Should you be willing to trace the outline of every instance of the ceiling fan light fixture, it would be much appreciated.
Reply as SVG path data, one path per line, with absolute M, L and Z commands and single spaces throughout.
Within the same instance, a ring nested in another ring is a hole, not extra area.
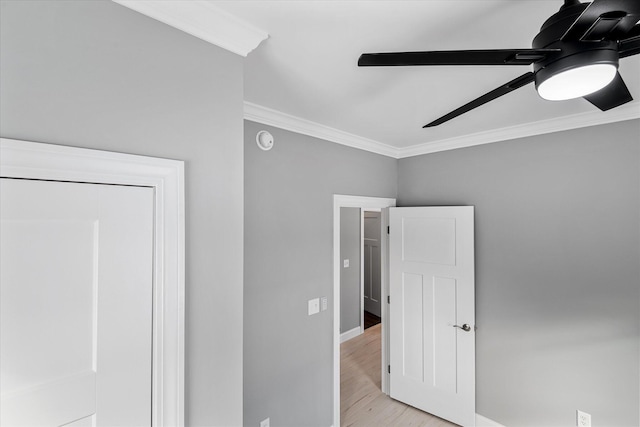
M 617 52 L 606 49 L 602 50 L 588 51 L 562 58 L 539 69 L 536 75 L 536 88 L 539 94 L 543 99 L 555 101 L 583 97 L 602 89 L 612 82 L 617 73 L 618 65 Z
M 615 78 L 617 71 L 617 67 L 612 64 L 589 64 L 584 66 L 571 69 L 558 73 L 539 83 L 537 89 L 540 96 L 545 99 L 554 101 L 571 99 L 585 96 L 595 92 L 605 87 Z

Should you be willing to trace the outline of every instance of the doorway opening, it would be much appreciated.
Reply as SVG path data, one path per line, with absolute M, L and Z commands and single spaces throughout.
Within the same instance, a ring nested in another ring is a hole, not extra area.
M 340 246 L 341 242 L 341 208 L 358 208 L 358 216 L 362 215 L 360 210 L 379 211 L 386 208 L 395 206 L 395 199 L 385 198 L 338 195 L 334 195 L 334 294 L 334 385 L 334 426 L 340 426 L 340 368 L 341 318 L 341 271 L 344 267 L 346 261 L 341 258 Z M 380 327 L 382 349 L 386 349 L 385 324 L 387 314 L 385 305 L 381 304 L 380 316 L 381 320 Z M 384 286 L 385 265 L 381 261 L 380 268 L 380 275 L 382 282 L 379 299 L 384 301 L 386 293 Z M 357 327 L 351 329 L 354 336 L 359 335 L 364 329 L 364 310 L 360 310 L 360 321 Z M 380 369 L 382 391 L 386 392 L 388 378 L 385 369 Z M 380 254 L 386 253 L 386 243 L 384 239 L 380 239 Z M 381 367 L 386 365 L 387 356 L 385 351 L 381 351 Z M 364 293 L 361 288 L 360 297 L 360 307 L 364 307 Z M 364 236 L 364 221 L 360 221 L 360 236 Z M 363 264 L 360 264 L 360 277 L 364 277 Z M 381 218 L 381 237 L 384 218 Z
M 341 359 L 340 334 L 341 310 L 341 271 L 351 265 L 351 258 L 344 259 L 341 250 L 341 210 L 346 215 L 351 207 L 359 214 L 368 209 L 367 198 L 334 195 L 334 426 L 342 425 L 341 421 L 354 425 L 368 425 L 383 421 L 387 425 L 419 424 L 437 419 L 443 426 L 464 425 L 475 425 L 475 329 L 469 326 L 474 324 L 473 235 L 473 206 L 395 208 L 392 204 L 381 206 L 380 247 L 381 259 L 381 325 L 370 328 L 379 332 L 378 339 L 363 344 L 379 350 L 375 358 L 356 364 L 353 358 Z M 355 342 L 369 339 L 361 321 L 360 326 L 351 330 L 355 336 L 342 340 L 354 355 L 357 351 Z M 341 398 L 341 374 L 346 382 L 355 379 L 356 386 L 349 389 L 361 395 L 355 399 Z M 367 374 L 369 368 L 378 370 L 377 379 Z M 389 311 L 389 297 L 398 303 Z M 368 386 L 368 391 L 363 395 L 361 386 Z M 364 289 L 360 305 L 364 309 Z M 452 393 L 450 384 L 458 385 Z M 364 216 L 359 227 L 364 229 Z M 341 362 L 346 368 L 341 372 Z M 389 369 L 395 370 L 392 377 Z

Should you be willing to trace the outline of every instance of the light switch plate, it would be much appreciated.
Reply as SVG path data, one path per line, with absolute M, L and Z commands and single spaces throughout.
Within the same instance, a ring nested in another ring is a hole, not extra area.
M 345 259 L 343 262 L 343 264 L 344 268 L 348 268 L 350 263 L 349 260 L 350 259 Z
M 260 422 L 260 427 L 270 427 L 270 418 L 266 418 Z
M 322 297 L 321 300 L 321 311 L 324 311 L 328 309 L 328 301 L 327 297 Z
M 315 298 L 308 301 L 308 316 L 318 313 L 320 310 L 320 305 L 319 298 Z

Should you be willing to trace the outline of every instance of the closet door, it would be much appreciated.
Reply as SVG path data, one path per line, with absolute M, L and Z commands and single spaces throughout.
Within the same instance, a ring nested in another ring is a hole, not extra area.
M 0 301 L 0 352 L 1 424 L 7 426 L 36 425 L 110 426 L 151 425 L 152 311 L 153 285 L 152 269 L 153 251 L 153 214 L 154 192 L 152 188 L 2 178 L 0 190 Z

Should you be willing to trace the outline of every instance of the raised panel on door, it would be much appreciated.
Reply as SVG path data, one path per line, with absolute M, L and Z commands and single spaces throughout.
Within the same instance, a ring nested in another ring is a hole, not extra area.
M 153 189 L 143 188 L 28 180 L 1 179 L 0 192 L 1 243 L 0 252 L 0 327 L 2 425 L 18 426 L 23 425 L 117 426 L 151 424 L 151 359 L 153 203 Z
M 438 416 L 463 425 L 475 425 L 475 381 L 474 296 L 473 211 L 473 207 L 391 208 L 390 213 L 390 367 L 390 396 Z M 466 323 L 472 325 L 469 332 L 456 327 Z

